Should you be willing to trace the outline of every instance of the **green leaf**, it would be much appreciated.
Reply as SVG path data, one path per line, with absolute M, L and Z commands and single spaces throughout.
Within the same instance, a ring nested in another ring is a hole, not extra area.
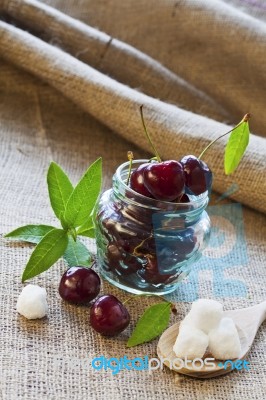
M 47 179 L 48 188 L 51 205 L 57 218 L 64 224 L 62 217 L 65 213 L 66 205 L 74 188 L 68 177 L 65 173 L 61 168 L 61 167 L 54 162 L 52 162 L 48 170 Z
M 100 193 L 101 188 L 102 172 L 102 162 L 100 157 L 90 166 L 77 185 L 72 193 L 66 206 L 66 210 L 64 216 L 65 221 L 69 227 L 78 227 L 85 223 L 85 222 L 89 217 L 96 203 Z
M 95 238 L 95 230 L 94 225 L 93 218 L 91 215 L 86 222 L 81 226 L 78 228 L 77 233 L 79 235 L 92 238 Z
M 63 256 L 64 259 L 69 267 L 76 266 L 91 266 L 91 255 L 89 251 L 85 245 L 77 239 L 76 243 L 73 238 L 69 236 L 69 240 L 67 248 Z
M 90 228 L 92 229 L 89 229 L 79 233 L 80 237 L 81 236 L 92 238 L 94 239 L 96 237 L 95 234 L 95 228 Z
M 241 160 L 243 156 L 247 146 L 249 142 L 249 126 L 248 121 L 242 121 L 232 132 L 227 143 L 225 150 L 224 164 L 225 174 L 228 175 L 234 172 Z
M 140 318 L 132 334 L 127 343 L 127 347 L 132 347 L 143 343 L 148 342 L 155 338 L 163 332 L 167 327 L 169 323 L 171 308 L 171 303 L 166 302 L 162 302 L 151 306 L 147 309 L 146 309 L 144 313 Z
M 5 237 L 27 242 L 34 243 L 36 244 L 40 242 L 43 237 L 49 232 L 54 229 L 55 229 L 55 227 L 46 225 L 27 225 L 18 228 L 12 231 L 5 235 Z
M 60 229 L 53 229 L 45 235 L 36 247 L 33 252 L 24 270 L 22 278 L 22 282 L 28 279 L 32 278 L 49 269 L 64 253 L 67 247 L 68 243 L 68 235 L 64 230 Z

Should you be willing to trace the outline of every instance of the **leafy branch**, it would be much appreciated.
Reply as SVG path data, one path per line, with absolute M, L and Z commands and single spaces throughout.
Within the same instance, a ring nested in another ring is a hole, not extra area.
M 20 227 L 5 235 L 6 238 L 29 242 L 37 245 L 32 253 L 24 270 L 22 277 L 22 283 L 26 280 L 34 277 L 47 270 L 62 256 L 69 267 L 71 266 L 80 265 L 89 267 L 91 262 L 91 254 L 85 245 L 78 239 L 78 235 L 95 238 L 94 227 L 95 212 L 101 189 L 102 179 L 102 161 L 100 157 L 89 167 L 78 183 L 75 188 L 66 174 L 54 161 L 50 164 L 47 175 L 47 182 L 49 195 L 51 206 L 63 229 L 48 225 L 28 225 Z

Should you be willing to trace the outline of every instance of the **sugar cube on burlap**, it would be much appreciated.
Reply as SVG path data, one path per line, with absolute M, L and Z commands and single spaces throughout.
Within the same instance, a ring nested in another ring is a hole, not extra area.
M 43 318 L 47 314 L 48 310 L 47 297 L 47 293 L 45 289 L 37 285 L 28 284 L 30 285 L 25 286 L 19 296 L 17 302 L 17 311 L 22 315 L 28 319 L 32 319 Z

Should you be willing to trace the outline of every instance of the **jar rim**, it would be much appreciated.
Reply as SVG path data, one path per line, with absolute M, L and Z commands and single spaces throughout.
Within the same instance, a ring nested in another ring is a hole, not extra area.
M 174 206 L 183 208 L 193 206 L 193 209 L 199 208 L 207 202 L 208 204 L 208 198 L 209 194 L 208 190 L 201 194 L 197 196 L 192 196 L 196 199 L 185 203 L 172 202 L 150 198 L 147 197 L 135 191 L 127 185 L 125 181 L 122 177 L 122 172 L 126 167 L 128 171 L 128 169 L 130 162 L 128 161 L 121 164 L 116 170 L 114 177 L 117 178 L 124 189 L 133 193 L 140 197 L 140 199 L 145 199 L 152 203 L 154 202 L 154 207 L 158 209 L 158 200 L 160 203 L 160 205 L 167 207 L 172 207 Z M 133 165 L 146 163 L 150 161 L 149 159 L 139 159 L 137 160 L 133 160 L 132 163 Z

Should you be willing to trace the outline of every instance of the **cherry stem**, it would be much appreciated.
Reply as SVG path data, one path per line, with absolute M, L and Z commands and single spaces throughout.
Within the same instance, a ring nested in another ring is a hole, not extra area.
M 198 158 L 199 159 L 203 158 L 202 157 L 209 148 L 216 142 L 223 137 L 227 135 L 236 129 L 244 122 L 248 122 L 248 121 L 251 117 L 251 116 L 248 112 L 239 123 L 233 128 L 227 132 L 215 139 L 210 143 L 209 144 L 202 152 Z
M 157 150 L 154 145 L 148 132 L 145 123 L 143 113 L 143 105 L 141 105 L 140 108 L 141 118 L 144 130 L 144 131 L 149 142 L 153 150 L 155 155 L 158 162 L 161 162 L 161 159 Z
M 134 158 L 133 152 L 132 151 L 128 151 L 127 154 L 127 155 L 129 162 L 129 167 L 127 179 L 126 184 L 127 186 L 129 183 L 130 178 L 132 169 L 132 162 Z
M 133 253 L 134 256 L 142 256 L 143 254 L 143 253 L 136 251 L 143 246 L 145 242 L 153 237 L 153 234 L 151 234 L 151 235 L 147 237 L 148 238 L 142 240 L 141 243 L 134 248 Z

